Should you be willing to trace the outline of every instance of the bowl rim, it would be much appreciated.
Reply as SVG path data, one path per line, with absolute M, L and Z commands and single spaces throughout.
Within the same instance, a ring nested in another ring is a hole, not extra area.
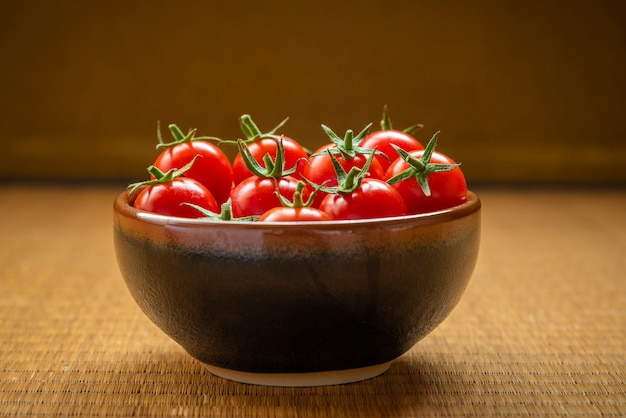
M 216 220 L 208 218 L 186 218 L 163 215 L 142 211 L 135 208 L 130 204 L 128 192 L 124 191 L 117 196 L 114 203 L 114 212 L 137 221 L 158 226 L 203 227 L 241 228 L 248 229 L 252 228 L 265 229 L 279 228 L 334 229 L 350 228 L 358 226 L 382 227 L 408 223 L 430 225 L 465 217 L 479 211 L 481 207 L 481 201 L 477 194 L 468 189 L 467 200 L 463 203 L 453 207 L 427 213 L 390 217 L 350 220 L 310 221 L 275 222 L 239 221 Z

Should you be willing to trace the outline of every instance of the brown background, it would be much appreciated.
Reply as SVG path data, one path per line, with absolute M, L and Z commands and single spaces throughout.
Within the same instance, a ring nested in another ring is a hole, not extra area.
M 379 120 L 383 105 L 388 104 L 394 125 L 400 129 L 420 121 L 425 127 L 418 137 L 425 141 L 436 131 L 441 129 L 440 150 L 461 161 L 469 182 L 626 183 L 626 32 L 626 2 L 557 0 L 543 1 L 321 1 L 317 2 L 119 1 L 17 1 L 0 3 L 0 111 L 2 160 L 0 178 L 61 179 L 132 179 L 145 177 L 145 168 L 155 156 L 157 120 L 199 130 L 200 134 L 234 138 L 240 135 L 237 117 L 249 112 L 262 128 L 269 128 L 287 116 L 291 117 L 284 132 L 313 148 L 326 140 L 319 124 L 325 123 L 340 133 Z

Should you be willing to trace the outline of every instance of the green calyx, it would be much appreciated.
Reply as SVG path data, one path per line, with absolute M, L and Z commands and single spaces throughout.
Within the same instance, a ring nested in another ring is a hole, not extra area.
M 319 190 L 319 186 L 315 187 L 315 190 L 311 193 L 306 201 L 303 200 L 303 192 L 306 185 L 304 181 L 298 181 L 294 193 L 293 197 L 293 201 L 291 201 L 281 194 L 278 185 L 278 181 L 276 184 L 276 194 L 280 201 L 282 206 L 292 208 L 299 208 L 310 207 L 314 201 L 316 195 Z
M 362 168 L 355 167 L 351 167 L 347 173 L 341 164 L 329 149 L 326 151 L 331 159 L 337 178 L 337 187 L 329 187 L 322 185 L 318 185 L 303 177 L 303 178 L 310 186 L 329 194 L 333 194 L 348 195 L 357 189 L 361 184 L 368 172 L 375 155 L 374 150 L 366 150 L 370 155 L 363 166 Z
M 262 178 L 273 178 L 277 179 L 289 175 L 293 174 L 297 171 L 298 164 L 294 165 L 293 169 L 285 170 L 285 155 L 282 136 L 277 139 L 273 138 L 277 144 L 276 156 L 273 160 L 269 153 L 264 155 L 263 160 L 265 166 L 262 166 L 254 157 L 250 151 L 245 141 L 240 139 L 237 143 L 240 153 L 247 168 L 255 175 Z
M 170 148 L 174 146 L 182 143 L 189 142 L 197 140 L 214 141 L 220 141 L 222 140 L 216 137 L 206 136 L 196 137 L 195 134 L 197 130 L 192 128 L 187 134 L 184 134 L 180 128 L 175 124 L 170 124 L 168 127 L 174 139 L 174 141 L 166 143 L 163 139 L 161 132 L 160 125 L 160 121 L 157 124 L 157 137 L 159 142 L 156 147 L 157 149 Z
M 393 129 L 391 121 L 389 117 L 387 104 L 385 105 L 383 110 L 383 114 L 380 123 L 381 130 L 391 130 Z M 415 124 L 401 131 L 409 135 L 411 135 L 418 130 L 423 128 L 423 124 Z
M 132 196 L 140 188 L 141 188 L 158 184 L 164 184 L 172 182 L 176 178 L 181 176 L 192 167 L 196 160 L 200 156 L 196 155 L 188 164 L 179 169 L 172 169 L 166 172 L 164 172 L 154 165 L 149 166 L 147 170 L 155 179 L 132 183 L 127 188 L 128 193 Z
M 210 211 L 198 205 L 190 203 L 181 203 L 191 207 L 197 210 L 201 213 L 207 218 L 212 220 L 221 221 L 256 221 L 260 216 L 254 216 L 235 218 L 232 214 L 232 203 L 231 199 L 229 199 L 221 205 L 221 209 L 219 214 Z
M 431 195 L 430 187 L 428 181 L 428 176 L 432 173 L 449 171 L 459 166 L 461 164 L 438 164 L 430 162 L 437 143 L 439 132 L 436 132 L 428 143 L 422 154 L 421 158 L 417 158 L 397 146 L 393 145 L 400 156 L 409 166 L 409 167 L 395 176 L 387 180 L 387 184 L 394 184 L 411 178 L 415 178 L 426 197 Z
M 322 155 L 328 151 L 332 154 L 341 154 L 345 160 L 349 160 L 360 154 L 367 154 L 372 152 L 372 150 L 365 148 L 361 148 L 359 145 L 368 133 L 372 123 L 370 123 L 360 132 L 355 137 L 352 130 L 347 130 L 343 138 L 339 137 L 334 131 L 327 126 L 322 124 L 322 128 L 326 133 L 335 147 L 322 151 L 322 152 L 311 155 L 312 157 Z

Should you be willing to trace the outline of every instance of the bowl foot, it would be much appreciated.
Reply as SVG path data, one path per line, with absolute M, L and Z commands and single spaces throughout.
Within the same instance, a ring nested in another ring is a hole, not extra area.
M 377 376 L 387 371 L 392 363 L 391 361 L 385 363 L 364 367 L 344 370 L 300 373 L 253 373 L 227 369 L 205 364 L 204 365 L 212 374 L 230 380 L 250 384 L 268 386 L 297 387 L 305 387 L 335 385 L 352 383 L 372 378 Z

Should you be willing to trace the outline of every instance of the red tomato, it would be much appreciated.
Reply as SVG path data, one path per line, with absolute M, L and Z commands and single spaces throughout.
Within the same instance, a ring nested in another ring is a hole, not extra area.
M 379 163 L 385 172 L 394 160 L 395 161 L 399 156 L 398 152 L 394 149 L 393 144 L 408 152 L 419 150 L 423 150 L 424 146 L 416 139 L 412 136 L 399 130 L 381 130 L 368 134 L 359 145 L 363 148 L 375 150 L 385 155 L 375 154 L 375 158 Z
M 276 139 L 270 138 L 264 138 L 248 144 L 248 148 L 253 157 L 261 166 L 265 167 L 264 157 L 269 154 L 273 161 L 276 157 L 278 147 Z M 283 137 L 284 159 L 285 163 L 284 170 L 292 170 L 300 160 L 303 164 L 308 156 L 305 150 L 299 143 L 292 139 L 287 137 Z M 233 177 L 235 186 L 245 179 L 253 175 L 246 165 L 242 156 L 239 152 L 235 157 L 233 163 Z
M 232 213 L 233 217 L 238 218 L 262 215 L 269 210 L 275 207 L 281 207 L 282 203 L 277 195 L 277 189 L 280 194 L 286 198 L 292 199 L 297 187 L 299 181 L 295 178 L 290 176 L 286 176 L 279 179 L 267 178 L 252 176 L 245 179 L 233 188 L 231 193 L 232 207 Z
M 191 140 L 176 144 L 162 151 L 153 164 L 165 173 L 173 168 L 180 169 L 198 156 L 192 167 L 183 174 L 200 182 L 211 192 L 219 206 L 228 199 L 233 183 L 233 174 L 230 162 L 227 156 L 215 145 L 209 142 L 200 140 Z
M 314 154 L 320 154 L 308 158 L 308 164 L 304 164 L 301 175 L 314 184 L 323 185 L 327 187 L 334 187 L 338 185 L 336 173 L 330 155 L 324 151 L 337 147 L 333 144 L 328 144 L 319 148 Z M 340 154 L 333 155 L 347 173 L 352 167 L 363 168 L 371 154 L 367 154 L 357 154 L 351 159 L 347 160 Z M 375 159 L 371 161 L 367 176 L 376 179 L 384 179 L 385 174 L 379 162 Z M 320 191 L 316 196 L 312 207 L 318 207 L 326 194 Z
M 203 217 L 202 213 L 190 206 L 182 204 L 187 203 L 194 204 L 212 212 L 219 213 L 220 209 L 215 199 L 209 190 L 199 182 L 193 179 L 183 176 L 174 178 L 171 182 L 153 184 L 146 187 L 139 192 L 133 204 L 135 208 L 148 212 L 164 215 L 191 218 L 196 218 Z
M 406 215 L 406 207 L 400 194 L 391 186 L 381 180 L 369 178 L 363 178 L 359 187 L 348 194 L 329 194 L 325 196 L 320 205 L 319 209 L 326 213 L 333 219 L 339 220 L 390 217 Z
M 332 219 L 326 213 L 318 209 L 310 207 L 275 207 L 264 213 L 257 221 L 274 222 L 308 221 L 327 221 Z
M 449 208 L 464 203 L 467 197 L 467 189 L 466 180 L 461 170 L 458 166 L 448 171 L 433 172 L 426 175 L 431 195 L 426 195 L 415 176 L 396 183 L 392 185 L 403 197 L 409 214 L 425 213 Z M 385 179 L 388 180 L 408 169 L 409 165 L 404 159 L 399 158 L 389 166 Z M 445 155 L 434 151 L 429 161 L 433 164 L 455 165 L 454 161 Z M 418 150 L 408 154 L 417 159 L 423 158 L 424 150 Z
M 330 156 L 325 150 L 336 148 L 334 144 L 328 144 L 321 147 L 312 154 L 320 154 L 312 156 L 308 160 L 308 164 L 303 165 L 302 175 L 316 184 L 321 184 L 327 181 L 326 186 L 332 187 L 337 185 L 337 176 Z M 353 167 L 362 168 L 372 153 L 362 153 L 356 154 L 352 159 L 344 159 L 343 155 L 339 153 L 333 155 L 347 173 Z M 368 173 L 369 177 L 377 179 L 384 179 L 385 172 L 375 158 L 371 163 Z

